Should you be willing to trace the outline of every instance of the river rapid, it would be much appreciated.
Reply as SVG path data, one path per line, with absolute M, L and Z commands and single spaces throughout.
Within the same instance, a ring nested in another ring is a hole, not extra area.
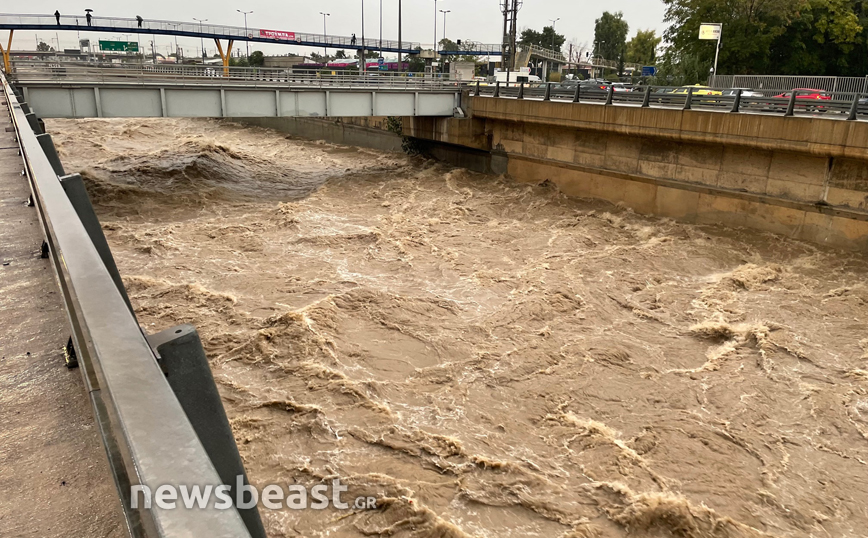
M 662 537 L 863 537 L 868 525 L 868 267 L 864 255 L 829 250 L 776 235 L 643 217 L 611 204 L 567 198 L 548 182 L 535 186 L 456 169 L 433 161 L 297 139 L 272 131 L 210 120 L 52 120 L 47 123 L 68 171 L 82 173 L 140 321 L 149 333 L 190 322 L 199 330 L 252 483 L 317 485 L 338 478 L 350 488 L 345 497 L 372 496 L 379 500 L 376 510 L 261 510 L 271 537 L 519 538 Z

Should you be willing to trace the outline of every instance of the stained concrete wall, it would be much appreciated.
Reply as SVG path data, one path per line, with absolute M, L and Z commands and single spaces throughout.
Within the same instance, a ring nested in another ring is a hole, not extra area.
M 269 128 L 288 133 L 305 138 L 317 140 L 324 140 L 332 143 L 362 147 L 366 147 L 383 151 L 396 152 L 402 151 L 402 136 L 388 131 L 385 117 L 320 119 L 312 118 L 260 118 L 239 118 L 231 120 L 243 124 Z
M 551 180 L 567 194 L 626 204 L 638 212 L 671 217 L 690 222 L 749 227 L 840 247 L 862 249 L 868 247 L 868 123 L 809 118 L 720 113 L 502 99 L 481 97 L 468 99 L 472 119 L 406 119 L 404 134 L 424 139 L 499 152 L 507 157 L 509 175 L 519 180 L 533 182 Z

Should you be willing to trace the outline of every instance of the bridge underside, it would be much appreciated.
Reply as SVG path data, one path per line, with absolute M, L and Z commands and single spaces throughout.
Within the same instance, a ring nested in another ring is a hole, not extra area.
M 417 92 L 396 90 L 284 89 L 250 89 L 215 86 L 179 87 L 164 86 L 86 85 L 38 86 L 22 85 L 26 100 L 40 118 L 145 117 L 340 117 L 375 116 L 429 116 L 452 117 L 459 102 L 460 94 L 454 91 L 431 91 Z

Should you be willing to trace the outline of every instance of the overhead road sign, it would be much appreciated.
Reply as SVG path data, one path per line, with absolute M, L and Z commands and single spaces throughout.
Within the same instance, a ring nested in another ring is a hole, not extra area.
M 644 77 L 651 76 L 655 76 L 658 69 L 654 66 L 643 66 L 642 69 L 642 76 Z
M 139 51 L 139 47 L 137 42 L 121 41 L 111 41 L 99 40 L 99 46 L 100 50 L 105 51 L 137 52 Z

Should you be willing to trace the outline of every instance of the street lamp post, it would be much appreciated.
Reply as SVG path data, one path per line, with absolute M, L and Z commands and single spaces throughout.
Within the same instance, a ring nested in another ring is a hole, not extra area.
M 327 40 L 326 19 L 331 14 L 323 12 L 318 12 L 322 15 L 323 15 L 324 33 L 324 44 Z M 324 57 L 327 57 L 328 55 L 326 46 L 324 46 Z
M 437 39 L 436 40 L 437 34 L 437 11 L 438 13 L 437 4 L 437 0 L 434 0 L 434 37 L 433 35 L 434 43 L 434 48 L 435 54 L 438 50 Z M 432 73 L 436 73 L 436 69 L 434 67 L 432 62 Z
M 249 11 L 235 10 L 238 12 L 244 14 L 245 39 L 248 39 L 247 15 L 253 13 L 253 10 Z M 249 41 L 245 41 L 246 45 L 246 54 L 249 62 Z
M 382 0 L 380 0 L 379 5 L 379 58 L 383 57 L 382 43 L 383 41 L 382 37 L 383 23 Z
M 200 25 L 200 36 L 202 56 L 203 62 L 203 66 L 206 58 L 206 54 L 204 46 L 204 39 L 202 35 L 203 33 L 203 28 L 202 23 L 208 21 L 208 19 L 198 19 L 194 17 L 193 20 L 198 21 Z
M 447 14 L 451 12 L 451 10 L 439 10 L 443 15 L 444 20 L 443 29 L 443 40 L 445 43 L 446 37 L 446 18 Z
M 365 0 L 361 0 L 361 39 L 362 45 L 360 51 L 361 73 L 366 76 L 366 63 L 365 39 L 364 24 L 365 20 L 364 15 L 364 6 Z
M 174 36 L 175 47 L 175 51 L 176 63 L 178 62 L 179 58 L 179 49 L 177 39 L 177 32 Z M 174 27 L 175 32 L 179 31 L 178 30 L 179 24 L 177 23 L 167 23 L 170 25 Z
M 552 22 L 552 34 L 553 32 L 552 41 L 552 49 L 554 53 L 555 51 L 555 28 L 556 22 L 560 20 L 560 18 L 556 18 L 558 19 L 549 20 Z
M 602 45 L 606 43 L 605 41 L 599 41 L 595 43 L 595 48 L 596 55 L 598 62 L 601 58 L 601 49 Z M 595 64 L 594 75 L 595 79 L 598 76 L 597 67 Z
M 402 44 L 402 0 L 398 0 L 398 59 L 398 70 L 399 72 L 403 71 L 402 52 L 401 54 Z

